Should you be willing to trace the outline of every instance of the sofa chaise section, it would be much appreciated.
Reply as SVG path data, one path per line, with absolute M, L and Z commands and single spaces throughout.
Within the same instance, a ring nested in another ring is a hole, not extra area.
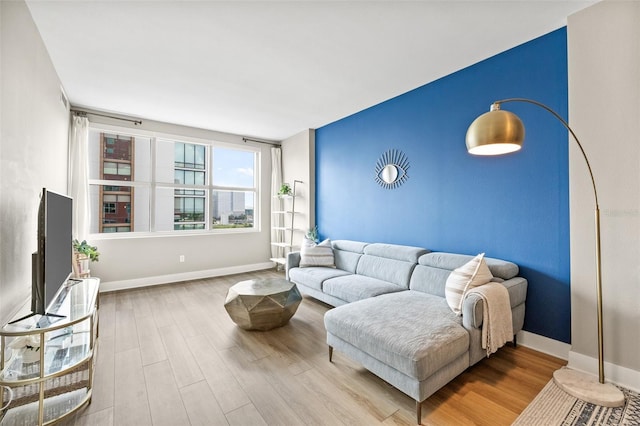
M 325 327 L 327 331 L 327 341 L 331 352 L 335 349 L 345 354 L 417 401 L 422 401 L 438 389 L 464 371 L 469 365 L 469 334 L 464 328 L 460 317 L 456 316 L 442 298 L 417 291 L 406 291 L 364 300 L 330 310 L 325 315 Z
M 370 371 L 416 400 L 417 422 L 421 422 L 421 403 L 430 396 L 469 367 L 487 356 L 482 346 L 483 300 L 473 294 L 465 298 L 462 307 L 463 316 L 457 316 L 448 305 L 445 296 L 446 281 L 452 271 L 470 261 L 474 256 L 445 253 L 429 253 L 421 256 L 411 275 L 408 291 L 396 292 L 347 304 L 328 311 L 324 318 L 330 357 L 335 349 L 359 362 Z M 517 276 L 518 268 L 514 263 L 488 258 L 486 262 L 495 279 L 507 288 L 512 312 L 514 334 L 522 328 L 527 283 L 525 279 Z

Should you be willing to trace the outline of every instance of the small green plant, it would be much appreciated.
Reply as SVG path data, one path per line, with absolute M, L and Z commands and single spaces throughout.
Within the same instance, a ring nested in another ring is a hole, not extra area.
M 279 195 L 292 195 L 292 191 L 291 186 L 287 183 L 283 183 L 280 187 L 278 194 Z
M 92 262 L 95 261 L 95 262 L 99 261 L 99 254 L 97 246 L 93 246 L 89 245 L 85 239 L 81 243 L 75 238 L 72 243 L 73 248 L 75 252 L 86 255 Z
M 306 238 L 316 243 L 320 242 L 319 241 L 319 238 L 317 225 L 312 228 L 313 229 L 308 230 L 306 234 Z

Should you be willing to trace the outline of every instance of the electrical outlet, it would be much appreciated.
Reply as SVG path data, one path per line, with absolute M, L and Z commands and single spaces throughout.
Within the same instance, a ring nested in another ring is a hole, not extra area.
M 179 261 L 180 263 L 184 263 L 185 261 L 185 255 L 180 255 L 179 257 Z

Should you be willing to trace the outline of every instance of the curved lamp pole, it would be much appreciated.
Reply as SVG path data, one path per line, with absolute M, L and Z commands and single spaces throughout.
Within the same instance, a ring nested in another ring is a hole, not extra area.
M 523 98 L 509 98 L 494 102 L 491 106 L 490 111 L 475 119 L 470 126 L 466 135 L 466 144 L 469 153 L 476 155 L 498 155 L 518 151 L 521 147 L 524 140 L 524 127 L 521 121 L 515 114 L 500 109 L 501 104 L 511 102 L 522 102 L 535 105 L 551 113 L 569 132 L 579 147 L 588 169 L 594 194 L 595 203 L 596 284 L 597 296 L 598 356 L 599 378 L 598 382 L 593 381 L 591 376 L 572 370 L 564 368 L 554 372 L 554 382 L 566 392 L 578 398 L 597 405 L 616 407 L 623 405 L 624 397 L 621 391 L 611 384 L 606 384 L 604 376 L 602 283 L 601 274 L 600 219 L 598 196 L 594 176 L 588 159 L 582 145 L 574 132 L 565 120 L 557 113 L 547 106 L 534 100 Z

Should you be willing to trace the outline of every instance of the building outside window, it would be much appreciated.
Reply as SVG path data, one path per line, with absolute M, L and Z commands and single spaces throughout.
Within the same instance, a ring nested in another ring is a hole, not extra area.
M 132 165 L 135 140 L 134 137 L 108 133 L 100 133 L 101 148 L 100 152 L 101 176 L 102 180 L 119 181 L 130 181 L 134 178 Z M 132 198 L 135 188 L 118 186 L 101 186 L 100 191 L 100 203 L 103 205 L 99 219 L 99 232 L 103 233 L 120 232 L 129 232 L 133 231 L 132 211 Z
M 207 181 L 206 168 L 206 146 L 179 142 L 175 142 L 174 173 L 174 183 L 178 185 L 193 185 L 204 186 Z M 205 209 L 206 203 L 206 191 L 181 188 L 174 190 L 174 230 L 183 230 L 206 229 L 206 213 Z
M 213 159 L 214 163 L 213 174 L 214 188 L 212 192 L 213 204 L 211 219 L 211 225 L 214 229 L 237 228 L 252 228 L 254 224 L 254 207 L 256 198 L 255 181 L 256 152 L 242 151 L 220 147 L 213 147 Z
M 258 187 L 256 177 L 259 161 L 259 151 L 254 148 L 238 148 L 213 142 L 197 142 L 115 133 L 95 128 L 90 130 L 89 146 L 90 158 L 90 190 L 93 216 L 91 227 L 91 233 L 138 232 L 209 232 L 219 230 L 247 231 L 255 229 L 255 202 L 258 198 Z

